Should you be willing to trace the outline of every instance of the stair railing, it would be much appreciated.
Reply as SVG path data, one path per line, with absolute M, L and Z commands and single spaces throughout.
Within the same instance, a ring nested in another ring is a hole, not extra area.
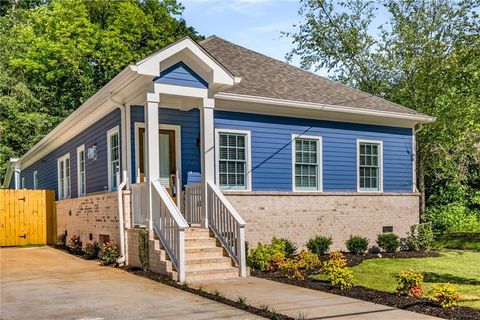
M 184 218 L 168 193 L 159 181 L 152 181 L 152 211 L 153 227 L 167 253 L 178 273 L 178 280 L 182 283 L 185 279 L 185 237 L 184 230 L 188 228 L 188 224 Z
M 220 241 L 231 257 L 236 263 L 239 269 L 239 277 L 246 277 L 246 263 L 245 240 L 245 222 L 221 191 L 214 183 L 207 182 L 207 202 L 208 222 L 209 226 Z

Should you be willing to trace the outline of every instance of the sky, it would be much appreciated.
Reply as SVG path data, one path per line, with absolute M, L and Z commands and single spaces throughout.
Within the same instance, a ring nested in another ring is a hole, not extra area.
M 300 6 L 299 0 L 178 0 L 184 5 L 185 9 L 182 16 L 186 19 L 187 24 L 192 26 L 201 34 L 205 36 L 216 35 L 229 41 L 269 56 L 285 62 L 285 56 L 293 47 L 291 40 L 282 36 L 281 31 L 294 31 L 293 24 L 300 21 L 298 10 Z M 298 66 L 298 59 L 292 63 Z

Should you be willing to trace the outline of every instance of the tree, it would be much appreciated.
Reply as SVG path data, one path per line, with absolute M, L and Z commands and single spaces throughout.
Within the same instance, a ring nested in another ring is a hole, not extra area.
M 302 0 L 300 12 L 303 21 L 296 32 L 285 34 L 293 39 L 295 46 L 287 57 L 299 56 L 303 68 L 326 68 L 332 73 L 335 80 L 435 117 L 436 123 L 425 125 L 417 136 L 418 184 L 424 203 L 433 206 L 452 201 L 472 205 L 472 199 L 478 194 L 480 150 L 480 22 L 478 14 L 479 0 L 450 1 L 446 0 L 389 0 L 378 2 L 360 0 L 335 2 L 327 0 Z M 375 27 L 380 14 L 387 21 Z
M 15 6 L 11 3 L 0 5 L 0 108 L 0 144 L 0 178 L 2 180 L 8 158 L 14 156 L 20 156 L 67 116 L 97 91 L 126 66 L 185 36 L 189 36 L 197 40 L 203 38 L 180 17 L 183 7 L 174 0 L 125 0 L 119 1 L 97 0 L 17 0 Z

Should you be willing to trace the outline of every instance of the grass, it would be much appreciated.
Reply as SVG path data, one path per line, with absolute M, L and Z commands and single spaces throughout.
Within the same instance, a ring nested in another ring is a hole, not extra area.
M 435 242 L 435 247 L 440 248 L 456 249 L 467 250 L 475 250 L 480 251 L 480 233 L 455 233 L 443 236 L 440 236 Z
M 367 260 L 352 268 L 354 273 L 354 284 L 370 288 L 388 292 L 395 292 L 397 285 L 397 276 L 401 270 L 411 269 L 424 274 L 424 288 L 427 293 L 432 285 L 436 284 L 451 283 L 456 287 L 461 296 L 460 305 L 480 309 L 480 252 L 460 251 L 448 250 L 450 251 L 441 251 L 443 257 L 404 259 L 375 259 Z

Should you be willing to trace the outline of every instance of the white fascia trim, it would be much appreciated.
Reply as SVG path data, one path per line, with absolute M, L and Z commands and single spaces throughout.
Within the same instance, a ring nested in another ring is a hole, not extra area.
M 154 89 L 155 93 L 183 96 L 195 98 L 199 98 L 206 99 L 208 96 L 208 89 L 188 87 L 166 84 L 154 83 Z
M 191 59 L 197 59 L 213 71 L 213 82 L 220 85 L 224 85 L 233 86 L 235 83 L 235 77 L 212 57 L 194 41 L 190 37 L 186 37 L 168 46 L 140 61 L 136 63 L 137 71 L 140 74 L 154 76 L 158 76 L 160 73 L 160 63 L 166 59 L 184 50 L 188 50 Z
M 321 136 L 317 136 L 298 134 L 292 134 L 291 144 L 292 144 L 292 177 L 292 191 L 297 192 L 323 192 L 323 145 Z M 295 145 L 295 141 L 297 138 L 304 139 L 318 140 L 317 157 L 318 161 L 317 174 L 317 189 L 313 190 L 304 189 L 296 188 L 295 181 L 295 168 L 296 160 L 295 162 L 296 154 Z
M 112 179 L 111 172 L 112 174 L 111 161 L 111 144 L 110 137 L 115 134 L 119 135 L 118 136 L 119 141 L 119 148 L 121 148 L 119 128 L 119 126 L 115 126 L 107 131 L 107 157 L 108 183 L 108 190 L 110 191 L 114 191 L 112 188 Z M 119 150 L 119 156 L 121 156 L 121 154 L 122 150 Z
M 14 169 L 16 165 L 19 160 L 19 158 L 10 158 L 8 162 L 8 163 L 2 186 L 2 188 L 9 188 L 12 176 L 14 172 Z
M 246 130 L 228 129 L 216 128 L 215 131 L 215 179 L 220 189 L 219 174 L 219 158 L 220 160 L 219 153 L 219 133 L 231 133 L 242 134 L 246 136 L 246 184 L 245 189 L 233 190 L 241 192 L 246 191 L 244 192 L 252 191 L 252 184 L 251 149 L 251 131 Z M 220 188 L 224 191 L 228 191 L 230 189 L 224 189 Z
M 84 144 L 78 147 L 77 148 L 76 154 L 77 156 L 77 197 L 85 196 L 86 194 L 86 177 L 87 179 L 86 170 L 86 159 L 85 150 L 85 146 Z M 85 193 L 83 194 L 81 194 L 80 189 L 81 191 L 80 171 L 80 159 L 79 155 L 83 150 L 84 164 L 84 172 L 85 180 L 84 178 L 85 188 Z
M 356 149 L 357 157 L 356 155 L 357 163 L 356 165 L 357 169 L 357 192 L 366 193 L 383 193 L 383 140 L 357 139 Z M 360 143 L 366 143 L 377 144 L 379 147 L 379 162 L 380 166 L 379 167 L 380 171 L 379 176 L 379 190 L 361 190 L 360 185 Z
M 229 93 L 218 93 L 214 95 L 214 98 L 234 101 L 266 104 L 277 105 L 295 108 L 314 109 L 332 112 L 337 112 L 362 115 L 383 117 L 396 119 L 409 120 L 426 123 L 435 121 L 436 118 L 425 115 L 412 115 L 400 113 L 383 111 L 362 109 L 358 108 L 336 105 L 322 104 L 298 101 L 254 96 Z
M 116 105 L 109 99 L 123 89 L 125 85 L 133 81 L 138 76 L 134 71 L 133 66 L 128 66 L 78 108 L 73 112 L 36 144 L 19 159 L 22 168 L 27 167 L 43 157 L 53 150 L 74 137 L 79 133 L 90 126 L 94 122 L 115 109 Z

